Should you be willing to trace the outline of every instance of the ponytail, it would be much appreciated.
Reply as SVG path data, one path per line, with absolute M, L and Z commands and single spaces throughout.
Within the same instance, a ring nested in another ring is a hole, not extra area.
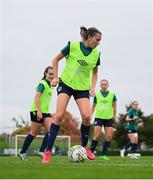
M 87 29 L 86 27 L 82 26 L 80 28 L 80 33 L 81 37 L 83 40 L 83 41 L 88 39 L 89 34 L 91 37 L 92 37 L 97 34 L 97 33 L 102 34 L 99 30 L 94 27 L 89 28 Z

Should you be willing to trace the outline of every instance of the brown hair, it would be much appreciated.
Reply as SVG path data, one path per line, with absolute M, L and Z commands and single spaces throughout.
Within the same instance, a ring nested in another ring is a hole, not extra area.
M 104 80 L 105 82 L 106 80 L 107 84 L 109 84 L 108 80 L 104 79 L 102 79 L 100 83 L 101 85 Z
M 97 29 L 95 27 L 91 27 L 87 29 L 86 27 L 82 26 L 80 28 L 80 34 L 83 40 L 87 40 L 88 36 L 90 35 L 92 37 L 98 33 L 102 35 L 102 33 Z
M 42 79 L 45 79 L 46 77 L 46 75 L 45 75 L 48 71 L 50 68 L 52 71 L 53 67 L 51 66 L 49 66 L 45 68 L 44 75 Z

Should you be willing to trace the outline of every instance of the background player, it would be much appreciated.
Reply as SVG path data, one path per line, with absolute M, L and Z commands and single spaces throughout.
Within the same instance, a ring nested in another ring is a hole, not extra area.
M 126 144 L 120 152 L 120 156 L 123 158 L 127 149 L 131 147 L 131 158 L 138 158 L 137 153 L 136 155 L 136 151 L 138 143 L 138 135 L 137 131 L 139 118 L 138 112 L 138 108 L 139 104 L 138 101 L 133 101 L 131 104 L 131 108 L 128 110 L 126 118 L 125 129 L 127 134 L 130 141 Z
M 108 88 L 109 84 L 107 80 L 103 79 L 100 84 L 100 90 L 96 95 L 94 98 L 93 104 L 92 107 L 92 112 L 93 114 L 95 109 L 96 113 L 95 111 L 94 130 L 94 134 L 93 139 L 91 145 L 91 151 L 94 152 L 98 143 L 99 138 L 101 137 L 102 128 L 104 125 L 105 136 L 105 140 L 103 146 L 102 155 L 103 156 L 99 157 L 105 160 L 109 160 L 109 158 L 105 155 L 107 155 L 108 149 L 110 145 L 113 134 L 113 122 L 115 125 L 116 121 L 116 102 L 117 100 L 114 92 L 113 91 L 109 91 Z
M 18 154 L 18 156 L 22 159 L 20 160 L 25 160 L 26 158 L 26 152 L 28 148 L 33 140 L 38 134 L 41 127 L 44 125 L 48 132 L 52 121 L 51 114 L 49 113 L 50 111 L 50 104 L 53 88 L 50 83 L 52 81 L 53 77 L 53 68 L 50 66 L 49 66 L 45 69 L 44 74 L 44 76 L 37 86 L 36 89 L 36 93 L 35 98 L 30 111 L 31 123 L 31 129 L 30 133 L 26 136 L 24 143 L 21 150 Z M 47 135 L 46 135 L 43 140 L 43 142 L 39 151 L 41 152 L 40 154 L 39 152 L 40 156 L 42 152 L 46 147 L 46 145 Z

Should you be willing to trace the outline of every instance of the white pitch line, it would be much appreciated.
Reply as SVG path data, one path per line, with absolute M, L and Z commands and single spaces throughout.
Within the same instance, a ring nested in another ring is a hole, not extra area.
M 71 165 L 78 166 L 76 165 L 85 166 L 91 166 L 95 165 L 102 166 L 109 166 L 124 167 L 153 167 L 153 164 L 148 164 L 150 165 L 146 164 L 127 164 L 121 163 L 123 164 L 113 163 L 106 163 L 108 164 L 104 163 L 88 163 L 90 164 L 86 163 L 76 163 L 62 162 L 58 162 L 54 163 L 54 162 L 52 163 L 47 164 L 50 165 Z M 23 165 L 28 164 L 34 164 L 32 165 L 37 164 L 39 164 L 39 163 L 36 163 L 30 162 L 30 159 L 29 161 L 17 162 L 10 161 L 9 163 L 12 165 L 15 164 L 25 164 Z M 44 165 L 43 164 L 40 162 L 40 165 Z M 3 164 L 2 162 L 1 166 Z
M 125 167 L 153 167 L 153 164 L 147 165 L 149 164 L 125 164 L 111 163 L 107 164 L 101 163 L 93 163 L 89 164 L 85 163 L 72 163 L 70 164 L 76 165 L 91 166 L 95 165 L 102 166 L 110 166 Z M 64 164 L 65 165 L 70 163 L 62 163 L 58 162 L 60 163 L 52 163 L 55 164 L 59 164 L 63 165 Z

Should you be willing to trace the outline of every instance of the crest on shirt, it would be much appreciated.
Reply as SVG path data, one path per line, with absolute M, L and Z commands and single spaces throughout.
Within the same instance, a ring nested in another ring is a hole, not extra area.
M 82 66 L 87 66 L 89 64 L 84 60 L 77 60 L 78 63 Z

